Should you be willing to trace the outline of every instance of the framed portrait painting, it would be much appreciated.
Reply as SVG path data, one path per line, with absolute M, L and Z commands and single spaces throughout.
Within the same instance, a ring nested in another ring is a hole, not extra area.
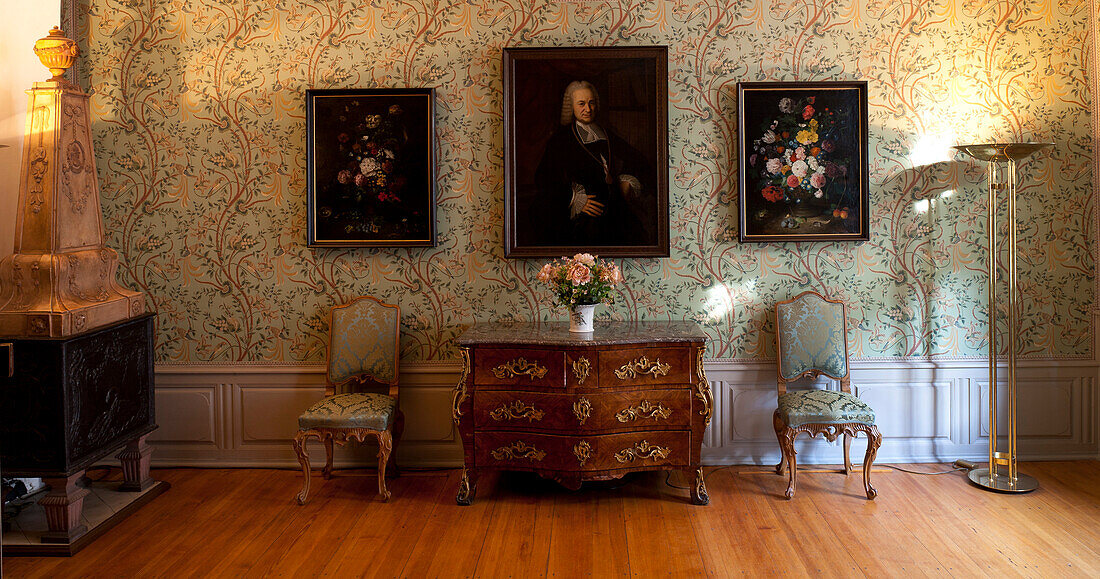
M 869 239 L 869 208 L 867 142 L 867 83 L 863 81 L 837 81 L 833 82 L 743 82 L 738 84 L 738 107 L 740 164 L 739 241 L 744 242 L 807 241 L 863 241 Z
M 575 48 L 508 48 L 504 49 L 505 257 L 558 257 L 583 251 L 609 257 L 641 256 L 660 257 L 669 256 L 667 130 L 667 47 L 581 47 Z
M 311 89 L 306 92 L 307 126 L 307 245 L 313 247 L 390 247 L 435 246 L 434 203 L 434 89 L 417 89 Z

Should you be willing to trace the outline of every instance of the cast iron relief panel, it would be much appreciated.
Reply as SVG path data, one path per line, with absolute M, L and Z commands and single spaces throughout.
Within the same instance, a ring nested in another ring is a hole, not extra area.
M 66 426 L 66 438 L 69 444 L 71 461 L 77 464 L 105 446 L 133 437 L 135 432 L 153 423 L 152 382 L 152 362 L 150 346 L 152 342 L 152 318 L 123 324 L 113 331 L 98 332 L 73 340 L 67 344 L 66 359 L 68 419 Z
M 15 376 L 1 379 L 0 404 L 0 447 L 5 473 L 35 476 L 75 472 L 106 456 L 129 441 L 154 429 L 152 344 L 153 316 L 149 315 L 73 338 L 12 340 L 15 350 Z
M 55 341 L 39 340 L 12 340 L 15 358 L 14 375 L 8 379 L 5 372 L 0 378 L 0 458 L 6 475 L 17 471 L 64 470 L 65 461 L 63 429 L 64 415 L 57 410 L 63 407 L 61 391 L 61 351 Z

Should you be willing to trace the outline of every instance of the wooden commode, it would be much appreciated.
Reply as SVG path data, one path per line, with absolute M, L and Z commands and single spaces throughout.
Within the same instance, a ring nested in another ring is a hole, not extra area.
M 582 481 L 614 479 L 638 470 L 684 470 L 691 485 L 691 501 L 698 505 L 708 503 L 700 462 L 701 442 L 712 413 L 711 389 L 702 366 L 707 336 L 695 323 L 676 321 L 672 322 L 599 322 L 592 333 L 570 333 L 566 323 L 477 324 L 458 337 L 465 370 L 454 392 L 453 415 L 463 441 L 465 466 L 457 498 L 458 504 L 471 504 L 479 472 L 486 469 L 532 471 L 576 490 Z

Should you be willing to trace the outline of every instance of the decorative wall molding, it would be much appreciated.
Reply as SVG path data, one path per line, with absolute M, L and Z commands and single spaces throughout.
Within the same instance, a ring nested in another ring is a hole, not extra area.
M 324 366 L 243 364 L 239 365 L 162 365 L 157 368 L 157 415 L 160 429 L 151 436 L 154 463 L 160 466 L 297 467 L 290 443 L 299 413 L 324 394 Z M 982 461 L 986 455 L 984 389 L 989 379 L 985 360 L 942 360 L 852 361 L 852 382 L 856 393 L 875 407 L 884 442 L 877 459 L 881 462 L 940 462 L 963 458 Z M 1098 454 L 1098 363 L 1084 360 L 1024 360 L 1019 364 L 1020 454 L 1024 460 L 1097 458 Z M 704 365 L 714 393 L 715 417 L 704 439 L 703 458 L 705 464 L 773 464 L 779 453 L 770 421 L 775 405 L 775 365 L 770 361 L 711 360 Z M 406 363 L 401 369 L 401 405 L 406 415 L 406 431 L 398 450 L 398 461 L 405 466 L 440 467 L 461 465 L 462 453 L 451 419 L 451 394 L 462 370 L 457 362 Z M 797 447 L 801 464 L 833 464 L 841 461 L 841 445 L 800 438 Z M 373 446 L 341 448 L 338 464 L 375 464 Z M 863 439 L 857 439 L 852 450 L 858 458 L 865 448 Z M 827 387 L 837 387 L 835 381 L 822 380 Z M 322 452 L 319 446 L 312 449 L 318 459 Z

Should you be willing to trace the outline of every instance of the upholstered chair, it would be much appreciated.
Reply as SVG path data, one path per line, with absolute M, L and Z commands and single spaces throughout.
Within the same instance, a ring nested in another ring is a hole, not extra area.
M 305 442 L 314 437 L 324 445 L 327 461 L 321 473 L 326 480 L 332 475 L 334 443 L 342 446 L 351 439 L 361 443 L 370 435 L 378 441 L 378 488 L 383 501 L 390 497 L 385 480 L 388 463 L 392 473 L 397 474 L 393 452 L 402 434 L 404 417 L 398 407 L 399 308 L 367 295 L 333 308 L 331 313 L 325 397 L 306 410 L 298 419 L 299 429 L 293 441 L 293 446 L 303 470 L 304 484 L 297 498 L 299 504 L 305 504 L 310 490 L 311 468 Z M 386 393 L 370 392 L 371 389 L 383 389 Z
M 789 499 L 793 497 L 797 473 L 797 465 L 794 441 L 798 433 L 808 433 L 812 438 L 821 433 L 830 443 L 843 433 L 844 439 L 844 474 L 849 474 L 853 468 L 849 456 L 851 440 L 861 431 L 869 438 L 863 466 L 863 480 L 867 498 L 872 501 L 877 494 L 869 479 L 871 467 L 881 442 L 881 436 L 875 423 L 875 413 L 871 407 L 851 393 L 848 355 L 845 305 L 840 301 L 828 300 L 816 292 L 807 291 L 792 299 L 776 303 L 776 339 L 778 370 L 778 407 L 773 416 L 774 427 L 782 453 L 782 458 L 776 469 L 778 475 L 789 471 L 788 487 L 784 495 Z M 787 392 L 787 383 L 805 377 L 816 378 L 823 375 L 838 380 L 840 384 L 840 391 L 815 389 Z

